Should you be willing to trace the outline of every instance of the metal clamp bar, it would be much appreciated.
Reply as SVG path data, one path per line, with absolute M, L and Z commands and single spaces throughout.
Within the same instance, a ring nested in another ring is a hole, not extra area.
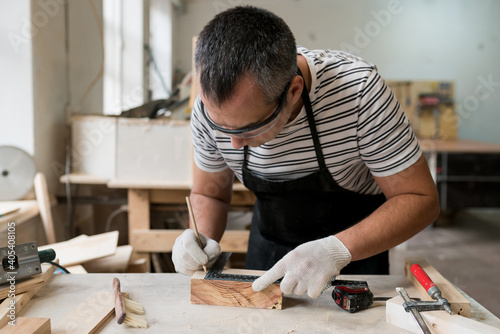
M 405 308 L 405 311 L 411 313 L 416 321 L 421 330 L 424 334 L 431 334 L 430 330 L 429 329 L 421 315 L 416 308 L 408 308 L 410 309 Z M 411 299 L 405 289 L 401 287 L 397 287 L 396 290 L 403 299 L 405 303 L 412 303 Z

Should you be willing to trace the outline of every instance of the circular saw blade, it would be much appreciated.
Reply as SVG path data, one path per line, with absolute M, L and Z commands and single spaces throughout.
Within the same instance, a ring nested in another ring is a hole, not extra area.
M 31 156 L 23 150 L 19 148 L 11 146 L 0 146 L 0 201 L 18 200 L 22 198 L 31 190 L 36 172 L 35 165 Z

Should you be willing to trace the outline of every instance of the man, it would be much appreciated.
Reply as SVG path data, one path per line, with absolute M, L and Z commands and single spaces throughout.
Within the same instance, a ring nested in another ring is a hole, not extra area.
M 200 86 L 200 94 L 193 109 L 191 123 L 196 163 L 191 198 L 204 250 L 199 247 L 193 231 L 188 229 L 176 240 L 173 250 L 173 260 L 177 271 L 188 275 L 217 256 L 221 250 L 218 243 L 225 229 L 234 176 L 257 195 L 252 223 L 247 258 L 247 268 L 269 270 L 252 284 L 258 292 L 282 276 L 281 288 L 284 294 L 306 294 L 316 298 L 339 272 L 355 274 L 388 274 L 388 250 L 415 235 L 435 219 L 439 211 L 436 189 L 417 141 L 401 107 L 376 71 L 376 67 L 355 56 L 343 52 L 327 50 L 313 51 L 296 46 L 294 36 L 283 20 L 268 11 L 248 6 L 232 8 L 218 15 L 200 32 L 195 52 L 195 67 Z

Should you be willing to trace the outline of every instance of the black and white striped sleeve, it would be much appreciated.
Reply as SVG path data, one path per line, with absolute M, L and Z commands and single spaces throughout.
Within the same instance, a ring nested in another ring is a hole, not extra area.
M 358 143 L 361 157 L 374 176 L 381 177 L 393 175 L 406 169 L 415 163 L 420 157 L 422 153 L 409 121 L 399 103 L 390 89 L 374 68 L 368 77 L 365 85 L 360 93 L 357 130 L 358 134 Z

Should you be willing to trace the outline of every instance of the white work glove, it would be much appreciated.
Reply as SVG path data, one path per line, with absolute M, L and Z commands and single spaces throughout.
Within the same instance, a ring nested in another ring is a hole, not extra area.
M 205 265 L 219 255 L 221 250 L 219 243 L 214 240 L 207 237 L 200 233 L 199 234 L 203 249 L 200 248 L 198 241 L 194 232 L 192 229 L 186 229 L 176 240 L 172 249 L 172 259 L 176 271 L 190 276 L 203 265 Z
M 252 286 L 255 291 L 260 291 L 280 278 L 284 277 L 279 287 L 284 294 L 291 294 L 302 295 L 306 293 L 312 298 L 316 298 L 326 289 L 330 286 L 330 282 L 339 274 L 340 270 L 350 262 L 352 257 L 349 251 L 341 241 L 336 236 L 330 236 L 325 238 L 305 243 L 297 247 L 286 255 L 261 277 L 255 280 Z

